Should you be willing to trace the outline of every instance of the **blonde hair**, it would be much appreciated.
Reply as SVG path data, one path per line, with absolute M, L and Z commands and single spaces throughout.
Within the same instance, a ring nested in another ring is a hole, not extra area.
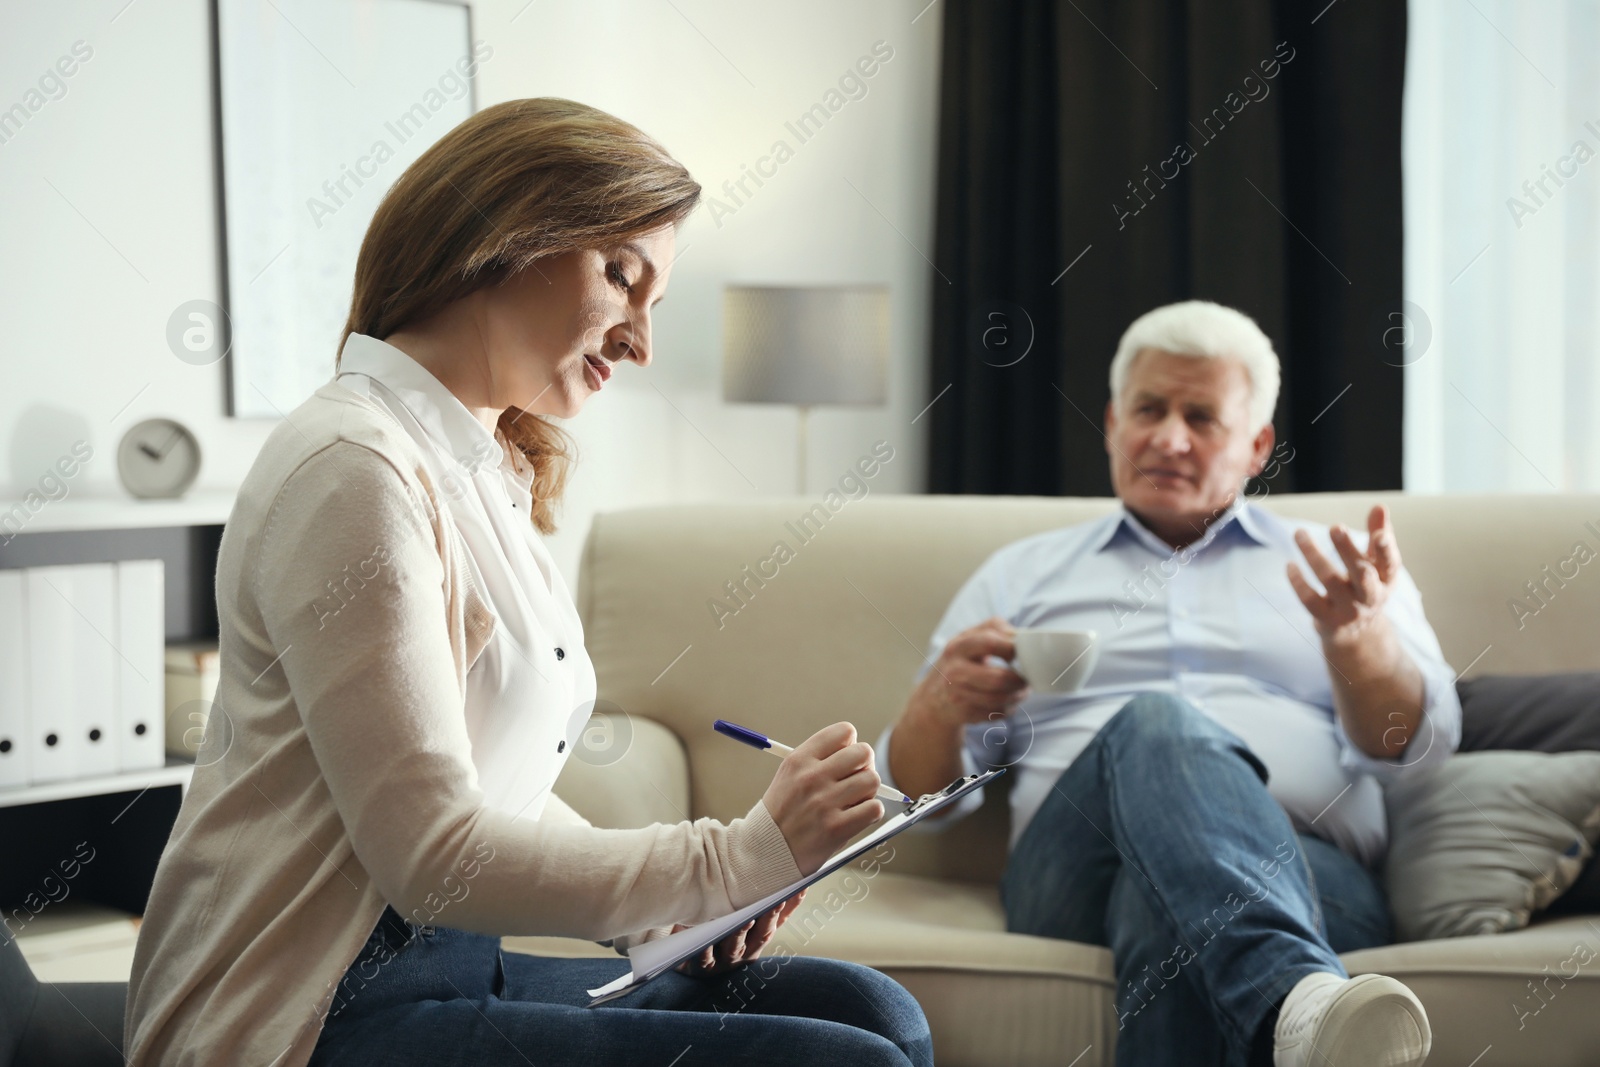
M 1255 321 L 1242 312 L 1209 301 L 1191 300 L 1158 307 L 1134 320 L 1122 336 L 1110 368 L 1111 397 L 1115 403 L 1121 396 L 1130 368 L 1140 351 L 1149 348 L 1181 356 L 1234 359 L 1244 365 L 1251 387 L 1249 414 L 1253 433 L 1272 421 L 1280 386 L 1280 363 L 1271 342 Z
M 363 239 L 356 266 L 352 302 L 338 350 L 353 332 L 383 339 L 475 291 L 505 281 L 548 256 L 608 247 L 682 222 L 698 204 L 702 188 L 662 146 L 629 123 L 585 104 L 558 98 L 532 98 L 505 102 L 483 109 L 451 130 L 406 168 L 381 201 Z M 573 455 L 570 437 L 551 420 L 509 408 L 499 419 L 500 433 L 534 467 L 532 523 L 543 534 L 555 531 L 554 510 L 564 490 Z

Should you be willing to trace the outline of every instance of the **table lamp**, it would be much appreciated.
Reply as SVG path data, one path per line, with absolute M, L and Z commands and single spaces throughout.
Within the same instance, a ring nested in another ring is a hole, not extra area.
M 724 342 L 723 393 L 726 402 L 788 404 L 798 408 L 797 477 L 799 492 L 806 492 L 807 420 L 812 405 L 879 406 L 885 404 L 889 340 L 889 287 L 881 285 L 790 287 L 727 285 L 723 293 Z

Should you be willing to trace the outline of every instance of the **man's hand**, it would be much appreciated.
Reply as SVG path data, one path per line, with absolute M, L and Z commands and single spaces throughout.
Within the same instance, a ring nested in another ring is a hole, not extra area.
M 699 957 L 681 962 L 676 969 L 679 973 L 699 977 L 709 977 L 730 971 L 756 959 L 775 933 L 804 899 L 806 893 L 803 889 L 792 897 L 745 924 L 716 944 L 706 947 Z M 680 924 L 673 927 L 674 933 L 686 928 Z
M 1015 658 L 1015 628 L 997 616 L 955 635 L 944 647 L 940 655 L 914 691 L 910 702 L 922 714 L 930 716 L 947 726 L 975 724 L 993 720 L 1010 714 L 1029 693 L 1026 680 L 1011 667 L 990 665 L 986 657 L 995 656 L 1009 661 Z
M 1424 688 L 1421 672 L 1403 647 L 1383 611 L 1402 569 L 1399 552 L 1386 508 L 1378 504 L 1368 514 L 1369 542 L 1366 553 L 1358 551 L 1346 527 L 1334 526 L 1329 535 L 1348 571 L 1343 573 L 1324 556 L 1304 529 L 1296 532 L 1296 542 L 1326 591 L 1319 595 L 1292 561 L 1287 566 L 1289 582 L 1315 622 L 1328 666 L 1335 709 L 1351 741 L 1370 757 L 1400 760 L 1422 724 Z
M 1312 615 L 1316 629 L 1325 643 L 1343 647 L 1359 640 L 1373 629 L 1374 620 L 1381 619 L 1384 607 L 1401 570 L 1400 554 L 1385 506 L 1376 505 L 1368 516 L 1369 540 L 1367 552 L 1359 552 L 1346 526 L 1334 525 L 1329 537 L 1348 571 L 1342 572 L 1325 557 L 1305 530 L 1295 532 L 1296 543 L 1326 592 L 1319 595 L 1292 560 L 1287 566 L 1288 578 L 1301 602 Z
M 967 725 L 997 720 L 1011 713 L 1030 694 L 1025 679 L 1011 667 L 988 664 L 989 655 L 1011 660 L 1015 658 L 1014 627 L 996 616 L 956 635 L 946 644 L 937 660 L 913 691 L 891 737 L 891 752 L 887 755 L 894 783 L 911 797 L 938 790 L 962 773 L 961 752 Z

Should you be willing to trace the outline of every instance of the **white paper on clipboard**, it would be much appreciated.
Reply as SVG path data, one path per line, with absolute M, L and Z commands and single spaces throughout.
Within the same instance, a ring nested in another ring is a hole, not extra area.
M 731 914 L 634 947 L 629 953 L 630 970 L 611 983 L 587 991 L 594 999 L 586 1006 L 594 1007 L 625 995 L 730 934 L 747 921 L 769 910 L 782 901 L 838 869 L 890 838 L 974 790 L 981 788 L 1006 769 L 1001 768 L 959 779 L 937 793 L 924 795 L 903 811 L 886 820 L 871 833 L 832 856 L 814 873 Z

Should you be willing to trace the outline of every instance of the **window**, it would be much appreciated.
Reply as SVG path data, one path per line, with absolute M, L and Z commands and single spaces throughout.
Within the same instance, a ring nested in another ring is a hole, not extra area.
M 1600 1 L 1411 0 L 1403 140 L 1407 320 L 1395 324 L 1406 336 L 1405 487 L 1413 491 L 1600 491 L 1600 437 L 1593 418 L 1600 405 L 1600 53 Z

